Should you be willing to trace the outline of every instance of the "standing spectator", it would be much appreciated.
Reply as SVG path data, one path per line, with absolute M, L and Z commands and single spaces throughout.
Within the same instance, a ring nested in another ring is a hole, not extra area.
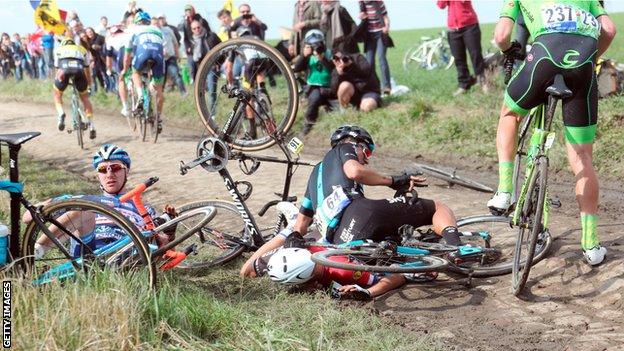
M 231 33 L 236 33 L 240 27 L 247 27 L 251 32 L 251 34 L 259 39 L 264 40 L 265 32 L 268 27 L 253 14 L 249 5 L 247 4 L 241 4 L 239 7 L 239 11 L 241 16 L 236 19 L 232 25 L 230 29 Z
M 341 108 L 345 109 L 351 104 L 365 113 L 381 106 L 380 84 L 375 71 L 371 66 L 363 55 L 358 53 L 352 54 L 347 53 L 335 48 L 332 52 L 335 68 L 332 73 L 331 82 L 332 92 L 337 95 Z
M 165 14 L 161 14 L 160 21 L 162 27 L 166 27 L 170 29 L 171 29 L 174 34 L 176 43 L 179 48 L 181 41 L 181 39 L 182 39 L 179 31 L 178 28 L 174 26 L 167 23 L 167 20 Z
M 197 34 L 191 29 L 193 21 L 197 21 L 204 30 L 201 32 L 206 34 L 211 32 L 208 22 L 199 14 L 195 12 L 195 8 L 189 4 L 184 7 L 185 12 L 182 21 L 178 26 L 179 31 L 183 33 L 183 38 L 185 50 L 187 57 L 187 63 L 189 68 L 190 76 L 194 78 L 196 71 L 196 62 L 193 58 L 195 49 L 193 45 L 195 41 L 194 36 Z
M 231 38 L 231 28 L 233 21 L 230 11 L 226 9 L 222 9 L 217 13 L 217 17 L 221 24 L 217 35 L 222 42 L 226 41 Z
M 23 38 L 23 42 L 25 43 L 27 49 L 30 56 L 30 61 L 34 77 L 41 79 L 45 79 L 47 74 L 46 69 L 43 58 L 43 49 L 41 43 L 41 38 L 34 35 L 29 37 L 29 39 Z
M 390 41 L 389 35 L 390 23 L 389 17 L 383 1 L 360 0 L 360 19 L 366 21 L 366 31 L 364 43 L 364 49 L 367 59 L 370 64 L 372 69 L 375 69 L 375 53 L 379 60 L 381 76 L 381 85 L 383 94 L 389 94 L 391 90 L 390 73 L 388 62 L 386 56 L 387 45 Z
M 350 39 L 351 33 L 355 32 L 356 26 L 355 22 L 348 12 L 347 9 L 340 5 L 340 1 L 326 0 L 322 0 L 321 8 L 322 12 L 320 27 L 325 36 L 325 41 L 328 48 L 333 49 L 337 47 L 342 51 L 346 53 L 358 53 L 359 49 L 356 41 Z
M 54 46 L 54 35 L 52 32 L 48 32 L 41 37 L 42 42 L 43 54 L 44 63 L 46 67 L 48 77 L 53 71 L 53 66 L 54 58 L 53 54 Z
M 6 79 L 10 73 L 15 67 L 13 56 L 14 51 L 11 43 L 9 35 L 6 33 L 2 33 L 0 41 L 0 62 L 2 66 L 2 75 L 3 79 Z
M 210 49 L 217 45 L 221 42 L 217 35 L 203 27 L 200 21 L 195 20 L 191 24 L 191 28 L 193 32 L 192 41 L 193 39 L 193 49 L 190 58 L 193 62 L 195 68 L 201 61 Z M 216 87 L 217 79 L 220 73 L 217 68 L 217 72 L 210 72 L 208 81 L 209 101 L 209 105 L 211 108 L 211 113 L 213 113 L 216 101 Z M 196 70 L 192 72 L 196 75 Z
M 124 25 L 115 25 L 110 27 L 108 35 L 105 40 L 106 43 L 105 50 L 107 74 L 109 77 L 113 75 L 112 72 L 116 72 L 118 75 L 117 84 L 119 96 L 122 104 L 121 114 L 127 118 L 129 115 L 129 110 L 127 102 L 127 96 L 128 96 L 125 78 L 121 73 L 123 69 L 123 64 L 126 44 L 129 40 L 128 30 L 124 31 Z M 129 76 L 129 71 L 127 75 Z
M 14 72 L 16 81 L 20 81 L 23 79 L 23 75 L 28 66 L 26 60 L 27 60 L 26 56 L 26 52 L 22 46 L 21 39 L 18 33 L 14 33 L 13 37 L 13 41 L 11 44 L 13 51 L 13 59 L 15 66 Z
M 304 39 L 304 46 L 301 54 L 295 60 L 293 71 L 298 72 L 307 71 L 306 86 L 306 96 L 308 100 L 307 108 L 304 116 L 305 118 L 303 129 L 301 133 L 302 137 L 308 134 L 311 130 L 318 118 L 320 106 L 328 105 L 331 95 L 331 75 L 334 65 L 330 59 L 331 53 L 325 46 L 324 37 L 323 33 L 317 29 L 309 30 Z
M 93 85 L 94 91 L 97 91 L 97 85 L 95 81 L 97 79 L 102 87 L 107 91 L 109 90 L 108 84 L 104 84 L 108 81 L 105 75 L 105 62 L 104 57 L 105 41 L 105 37 L 100 35 L 95 32 L 93 28 L 88 27 L 85 32 L 89 42 L 90 48 L 89 50 L 92 56 L 92 68 Z
M 186 95 L 186 91 L 180 75 L 177 61 L 178 59 L 178 52 L 179 48 L 173 31 L 168 27 L 163 25 L 162 19 L 165 15 L 159 15 L 156 17 L 152 18 L 152 24 L 159 28 L 163 35 L 163 48 L 165 63 L 165 71 L 164 84 L 165 86 L 169 75 L 177 85 L 182 95 Z
M 308 32 L 313 29 L 319 29 L 321 17 L 321 10 L 319 2 L 311 0 L 297 0 L 294 7 L 293 24 L 293 32 L 289 40 L 288 51 L 292 58 L 301 54 L 302 49 L 306 43 L 303 40 Z
M 108 20 L 106 16 L 102 16 L 100 19 L 100 23 L 96 29 L 97 34 L 101 35 L 102 37 L 106 37 L 108 33 Z
M 452 1 L 447 1 L 438 0 L 437 4 L 440 9 L 444 9 L 448 7 L 447 23 L 448 27 L 448 40 L 458 74 L 458 88 L 452 96 L 464 94 L 478 81 L 482 86 L 485 93 L 487 90 L 484 77 L 484 67 L 481 44 L 481 33 L 478 21 L 477 15 L 473 8 L 470 0 Z M 468 68 L 466 50 L 469 52 L 475 76 L 471 76 Z

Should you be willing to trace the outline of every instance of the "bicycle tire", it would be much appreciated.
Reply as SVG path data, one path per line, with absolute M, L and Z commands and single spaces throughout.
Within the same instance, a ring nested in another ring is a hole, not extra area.
M 234 259 L 242 254 L 247 247 L 251 237 L 245 230 L 245 226 L 240 214 L 234 203 L 220 200 L 207 200 L 189 203 L 182 206 L 178 209 L 179 214 L 182 215 L 189 211 L 204 207 L 212 207 L 216 209 L 216 214 L 201 230 L 201 234 L 208 238 L 200 238 L 198 234 L 186 240 L 184 244 L 198 244 L 197 257 L 186 256 L 188 258 L 176 267 L 180 269 L 194 269 L 207 268 L 224 264 Z M 232 240 L 223 237 L 223 234 L 227 234 Z
M 227 98 L 226 94 L 222 95 L 218 87 L 221 76 L 213 73 L 213 67 L 221 67 L 221 62 L 232 52 L 242 53 L 243 50 L 254 50 L 270 60 L 272 65 L 270 68 L 278 71 L 283 78 L 272 92 L 273 116 L 270 116 L 276 127 L 276 135 L 281 138 L 288 133 L 295 120 L 298 107 L 297 83 L 293 72 L 288 63 L 279 52 L 265 42 L 244 38 L 237 38 L 221 43 L 213 48 L 204 58 L 198 67 L 194 91 L 196 106 L 201 118 L 209 133 L 219 137 L 223 126 L 229 118 L 230 110 L 225 110 L 232 106 L 233 101 Z M 244 135 L 236 135 L 230 136 L 230 144 L 233 149 L 244 151 L 256 151 L 268 148 L 277 142 L 267 133 L 254 139 Z M 213 96 L 208 89 L 209 83 L 216 79 Z M 284 108 L 276 113 L 276 107 Z M 222 112 L 226 115 L 225 119 L 221 116 Z M 211 104 L 210 99 L 216 100 Z M 217 111 L 223 107 L 223 111 Z M 283 91 L 278 90 L 283 87 Z
M 356 247 L 347 249 L 330 249 L 314 253 L 311 258 L 315 263 L 330 267 L 355 271 L 364 271 L 378 273 L 413 273 L 439 271 L 446 269 L 448 261 L 440 257 L 424 255 L 409 255 L 397 253 L 379 253 L 376 248 L 366 247 Z M 350 258 L 348 262 L 341 262 L 330 259 L 336 256 L 347 256 Z
M 410 71 L 410 67 L 413 67 L 416 63 L 418 68 L 422 68 L 424 63 L 425 65 L 426 63 L 425 48 L 423 44 L 419 44 L 411 47 L 405 53 L 403 60 L 403 67 L 405 71 Z
M 488 215 L 478 215 L 459 219 L 456 224 L 461 232 L 469 231 L 471 232 L 486 231 L 492 236 L 490 247 L 497 249 L 501 252 L 501 258 L 496 262 L 487 266 L 483 266 L 471 267 L 471 269 L 464 269 L 450 265 L 450 269 L 463 274 L 471 274 L 476 277 L 488 277 L 508 274 L 512 272 L 513 258 L 515 248 L 517 229 L 510 227 L 511 217 Z M 549 232 L 545 232 L 538 237 L 535 254 L 532 260 L 532 266 L 547 256 L 552 245 L 553 240 Z M 461 237 L 465 244 L 467 240 L 466 237 Z
M 83 127 L 82 116 L 80 115 L 78 97 L 74 94 L 76 94 L 75 87 L 74 89 L 72 99 L 72 116 L 74 124 L 74 132 L 76 132 L 77 140 L 78 144 L 81 149 L 84 149 L 83 132 Z
M 130 240 L 120 250 L 87 258 L 87 255 L 81 257 L 80 272 L 88 271 L 93 268 L 100 270 L 110 268 L 136 275 L 137 279 L 146 279 L 150 287 L 155 288 L 157 284 L 157 272 L 154 263 L 150 257 L 150 249 L 144 238 L 132 222 L 109 206 L 82 199 L 73 198 L 53 202 L 45 206 L 41 213 L 46 227 L 51 226 L 54 220 L 65 220 L 65 229 L 72 225 L 74 234 L 77 227 L 68 213 L 83 211 L 94 217 L 80 223 L 87 223 L 92 220 L 95 225 L 95 216 L 103 216 L 107 220 L 112 222 Z M 37 276 L 36 280 L 43 284 L 49 281 L 58 279 L 65 280 L 76 275 L 77 270 L 70 265 L 72 261 L 62 254 L 58 246 L 50 248 L 46 254 L 39 260 L 34 257 L 34 245 L 36 241 L 43 233 L 42 229 L 32 220 L 26 228 L 23 237 L 22 254 L 29 272 Z M 60 265 L 50 267 L 46 262 L 61 261 Z M 71 250 L 69 240 L 64 243 L 64 250 Z M 71 270 L 58 269 L 64 266 Z M 65 235 L 64 239 L 69 239 L 69 236 Z M 64 238 L 59 234 L 58 238 Z M 64 276 L 67 272 L 68 276 Z
M 441 169 L 427 165 L 418 163 L 414 163 L 414 166 L 425 174 L 433 177 L 447 182 L 450 184 L 456 184 L 470 189 L 489 193 L 493 193 L 494 189 L 486 185 L 476 181 L 450 173 Z
M 516 297 L 521 293 L 527 281 L 532 265 L 528 263 L 533 262 L 538 236 L 544 230 L 542 220 L 545 200 L 547 181 L 547 169 L 548 165 L 547 158 L 543 157 L 538 157 L 532 173 L 526 197 L 523 205 L 515 248 L 512 272 L 512 292 Z M 521 259 L 523 247 L 528 239 L 528 245 L 526 248 L 526 259 Z M 525 233 L 529 235 L 525 241 Z
M 438 69 L 438 68 L 442 69 L 447 70 L 452 66 L 454 62 L 454 58 L 450 52 L 450 48 L 442 43 L 436 48 L 430 51 L 427 57 L 426 65 L 428 70 Z
M 151 118 L 149 118 L 150 134 L 150 138 L 153 143 L 156 143 L 158 139 L 159 134 L 158 129 L 158 121 L 159 117 L 158 114 L 154 114 L 153 112 L 151 100 L 150 99 L 150 104 L 149 109 Z

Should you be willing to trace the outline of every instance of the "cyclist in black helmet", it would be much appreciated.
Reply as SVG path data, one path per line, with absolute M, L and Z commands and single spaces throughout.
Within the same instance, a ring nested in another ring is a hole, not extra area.
M 322 235 L 321 241 L 337 244 L 360 239 L 370 239 L 377 242 L 386 240 L 400 243 L 399 228 L 406 223 L 415 227 L 432 225 L 435 232 L 443 237 L 449 245 L 461 245 L 454 215 L 449 207 L 438 201 L 419 198 L 413 202 L 404 196 L 387 199 L 373 200 L 365 197 L 363 185 L 376 186 L 387 186 L 395 190 L 425 182 L 425 178 L 406 175 L 385 176 L 367 167 L 368 161 L 375 149 L 375 144 L 371 135 L 363 128 L 351 125 L 346 125 L 337 129 L 330 138 L 332 148 L 315 167 L 310 176 L 304 198 L 301 204 L 293 231 L 306 235 L 309 226 L 314 221 Z M 253 261 L 266 253 L 284 244 L 289 231 L 284 231 L 265 244 L 252 255 L 241 269 L 240 274 L 244 276 L 253 275 Z

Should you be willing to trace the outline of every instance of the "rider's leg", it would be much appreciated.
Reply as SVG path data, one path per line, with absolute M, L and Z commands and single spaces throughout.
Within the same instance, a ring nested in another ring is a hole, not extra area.
M 340 84 L 337 91 L 337 95 L 340 105 L 342 108 L 346 108 L 349 104 L 351 100 L 351 99 L 355 93 L 355 89 L 352 83 L 346 81 L 341 83 Z
M 70 211 L 58 217 L 57 220 L 62 226 L 70 232 L 81 237 L 84 240 L 90 241 L 87 234 L 92 233 L 95 226 L 95 213 L 84 211 Z M 46 251 L 55 246 L 47 236 L 42 234 L 35 242 L 35 254 L 36 258 L 42 257 Z M 48 228 L 61 243 L 67 242 L 70 239 L 56 226 L 53 225 Z
M 163 88 L 164 86 L 162 82 L 160 83 L 155 83 L 154 82 L 153 87 L 156 93 L 156 101 L 157 115 L 161 115 L 164 103 L 164 97 Z
M 90 139 L 95 139 L 96 135 L 95 125 L 93 117 L 93 110 L 92 105 L 89 99 L 88 91 L 84 91 L 79 93 L 82 102 L 85 109 L 85 114 L 88 122 L 90 134 Z
M 573 144 L 569 142 L 566 144 L 568 158 L 576 180 L 576 184 L 575 191 L 580 210 L 582 226 L 582 233 L 581 246 L 584 251 L 591 249 L 600 245 L 596 230 L 598 217 L 599 184 L 597 175 L 593 166 L 593 143 L 581 144 Z
M 143 85 L 140 74 L 137 70 L 133 70 L 132 75 L 132 79 L 135 90 L 135 92 L 138 98 L 138 100 L 142 100 L 143 96 Z
M 523 117 L 517 113 L 512 111 L 505 105 L 503 104 L 498 125 L 496 142 L 499 165 L 499 181 L 498 192 L 506 192 L 511 193 L 512 189 L 513 167 L 513 162 L 517 146 L 517 133 L 519 124 Z
M 455 216 L 451 209 L 443 203 L 435 200 L 435 212 L 432 219 L 432 227 L 435 233 L 443 237 L 448 245 L 460 245 L 461 243 L 459 233 Z
M 120 75 L 118 81 L 118 87 L 119 95 L 122 105 L 122 115 L 124 115 L 128 114 L 127 97 L 127 87 L 126 85 L 124 76 Z

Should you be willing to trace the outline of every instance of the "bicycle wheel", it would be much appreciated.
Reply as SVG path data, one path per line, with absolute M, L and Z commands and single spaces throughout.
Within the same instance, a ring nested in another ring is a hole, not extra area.
M 421 45 L 414 46 L 408 49 L 405 53 L 403 60 L 403 66 L 404 70 L 409 71 L 415 68 L 425 68 L 427 59 L 426 50 L 426 46 L 423 44 L 419 44 Z
M 542 222 L 543 218 L 547 181 L 547 171 L 548 163 L 546 158 L 540 156 L 537 160 L 532 172 L 526 195 L 519 218 L 518 233 L 516 240 L 512 270 L 512 292 L 517 297 L 522 291 L 525 285 L 529 275 L 537 245 L 539 234 L 545 231 Z
M 434 256 L 404 254 L 381 249 L 373 246 L 368 246 L 364 247 L 357 247 L 346 249 L 330 249 L 314 253 L 311 258 L 314 262 L 325 266 L 354 271 L 364 271 L 382 273 L 410 273 L 440 271 L 446 268 L 449 262 L 444 259 Z M 339 256 L 342 257 L 347 256 L 349 259 L 346 263 L 344 259 L 335 259 Z
M 24 233 L 22 251 L 28 270 L 32 275 L 34 284 L 40 285 L 55 281 L 64 281 L 72 278 L 83 277 L 98 271 L 106 270 L 124 273 L 145 281 L 152 287 L 156 286 L 156 269 L 150 257 L 149 247 L 135 226 L 122 215 L 108 206 L 85 200 L 72 198 L 51 203 L 43 208 L 42 213 L 43 227 L 38 226 L 36 222 L 31 220 Z M 117 240 L 113 239 L 111 243 L 96 250 L 81 245 L 75 238 L 82 237 L 84 241 L 95 230 L 96 218 L 98 223 L 107 223 L 106 227 Z M 45 254 L 36 256 L 34 247 L 37 240 L 47 248 Z M 43 228 L 48 228 L 58 240 L 59 246 L 55 245 L 45 234 Z
M 432 49 L 429 53 L 427 57 L 426 64 L 426 68 L 429 70 L 438 69 L 442 69 L 447 70 L 453 65 L 454 61 L 454 57 L 451 55 L 449 47 L 441 44 L 437 47 Z
M 150 137 L 153 143 L 156 143 L 158 139 L 159 133 L 158 128 L 159 118 L 158 114 L 155 114 L 153 110 L 151 99 L 150 98 L 150 102 L 149 111 L 150 111 L 148 121 L 150 129 Z
M 217 200 L 210 200 L 208 201 L 199 201 L 183 205 L 178 210 L 181 216 L 192 211 L 202 208 L 208 208 L 215 213 L 210 221 L 200 229 L 197 233 L 186 240 L 181 245 L 184 247 L 195 246 L 194 252 L 188 255 L 186 259 L 177 266 L 177 268 L 184 269 L 191 269 L 206 268 L 227 263 L 242 254 L 250 241 L 251 236 L 245 228 L 245 224 L 241 216 L 234 203 Z M 183 224 L 182 230 L 186 230 L 195 224 L 190 220 Z
M 79 104 L 77 98 L 75 90 L 72 97 L 72 113 L 74 132 L 76 133 L 78 144 L 81 149 L 84 149 L 83 134 L 83 124 L 82 117 L 79 111 Z
M 471 273 L 476 277 L 486 277 L 509 274 L 512 270 L 517 230 L 510 226 L 510 217 L 486 215 L 479 215 L 460 219 L 456 222 L 460 232 L 472 234 L 474 236 L 462 236 L 462 242 L 481 246 L 483 242 L 483 236 L 489 235 L 491 237 L 490 242 L 490 247 L 499 251 L 502 255 L 496 262 L 469 267 L 471 269 L 457 269 L 461 273 Z M 539 235 L 537 241 L 535 254 L 532 260 L 533 265 L 543 259 L 548 253 L 552 244 L 552 238 L 548 232 L 544 232 Z M 450 266 L 452 270 L 454 266 Z
M 130 79 L 127 85 L 128 94 L 129 100 L 129 105 L 131 110 L 128 114 L 126 118 L 129 126 L 132 132 L 132 133 L 136 133 L 138 124 L 139 124 L 137 116 L 134 110 L 133 110 L 136 103 L 136 97 L 134 92 L 134 88 Z
M 228 80 L 227 74 L 230 70 L 235 80 L 242 74 L 246 81 L 253 86 L 263 79 L 267 80 L 266 84 L 248 91 L 255 97 L 259 89 L 270 98 L 271 109 L 262 111 L 247 109 L 247 118 L 237 119 L 238 123 L 247 123 L 246 119 L 256 118 L 264 122 L 256 136 L 252 137 L 242 128 L 231 126 L 233 131 L 228 137 L 232 148 L 245 151 L 255 151 L 267 148 L 275 144 L 272 134 L 278 138 L 283 137 L 290 129 L 295 121 L 298 105 L 297 85 L 294 74 L 285 59 L 271 46 L 261 41 L 243 38 L 238 38 L 221 43 L 211 50 L 202 61 L 198 68 L 194 91 L 197 108 L 203 123 L 211 134 L 219 136 L 230 119 L 231 111 L 235 101 L 222 91 L 223 86 L 234 84 L 234 80 Z M 272 74 L 273 80 L 267 78 Z M 249 88 L 242 84 L 244 89 Z
M 494 190 L 491 187 L 470 179 L 456 175 L 454 170 L 450 172 L 445 171 L 438 168 L 423 164 L 414 163 L 415 168 L 421 171 L 425 174 L 433 177 L 447 182 L 452 185 L 455 184 L 459 185 L 475 190 L 483 192 L 493 193 Z

